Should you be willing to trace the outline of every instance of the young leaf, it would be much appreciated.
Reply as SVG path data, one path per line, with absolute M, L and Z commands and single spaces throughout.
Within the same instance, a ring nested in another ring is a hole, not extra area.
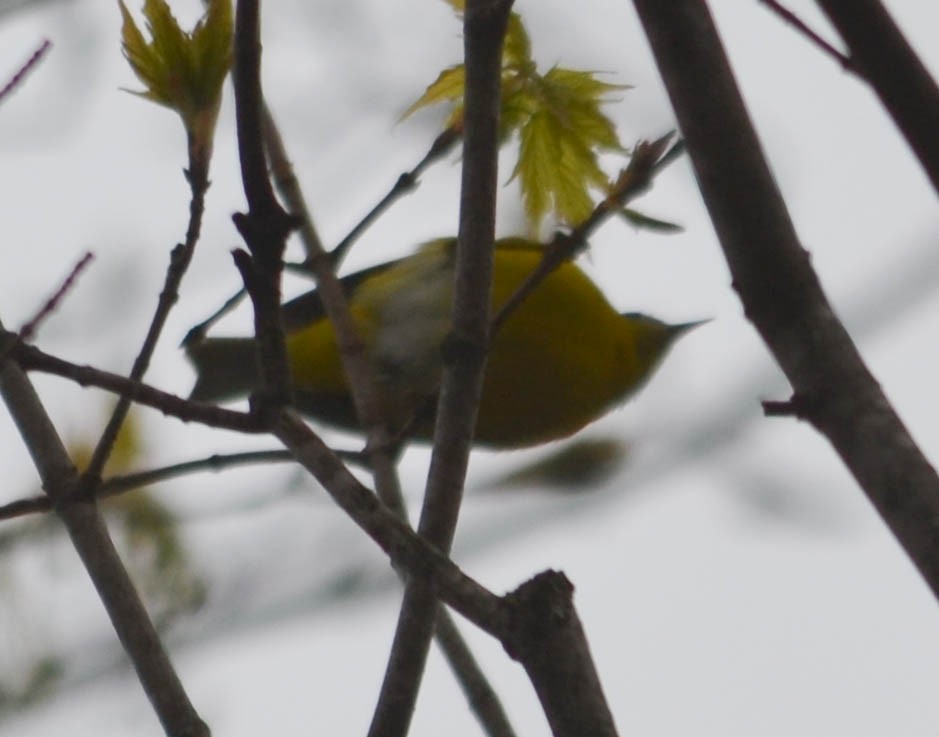
M 152 41 L 148 43 L 124 4 L 118 0 L 123 19 L 122 44 L 124 54 L 145 89 L 137 94 L 176 111 L 181 117 L 193 148 L 205 155 L 210 150 L 221 97 L 221 87 L 231 63 L 232 25 L 231 0 L 209 0 L 206 13 L 189 33 L 182 30 L 164 0 L 145 0 L 143 12 Z
M 532 59 L 530 40 L 519 15 L 513 13 L 510 17 L 503 49 L 500 133 L 503 142 L 518 132 L 520 143 L 519 156 L 511 178 L 518 177 L 530 226 L 535 230 L 549 213 L 564 224 L 575 225 L 588 216 L 593 208 L 591 190 L 597 189 L 606 194 L 610 188 L 608 178 L 599 167 L 598 154 L 604 151 L 624 153 L 612 121 L 600 110 L 610 95 L 627 87 L 600 81 L 595 73 L 554 67 L 541 75 Z M 406 116 L 423 107 L 442 102 L 452 105 L 446 125 L 456 127 L 462 119 L 465 76 L 462 64 L 445 69 L 406 112 Z M 460 14 L 464 8 L 462 0 L 445 0 Z
M 461 64 L 447 68 L 440 73 L 435 81 L 428 86 L 423 95 L 410 106 L 402 115 L 402 119 L 409 116 L 419 109 L 441 102 L 455 102 L 462 101 L 465 85 L 465 67 Z

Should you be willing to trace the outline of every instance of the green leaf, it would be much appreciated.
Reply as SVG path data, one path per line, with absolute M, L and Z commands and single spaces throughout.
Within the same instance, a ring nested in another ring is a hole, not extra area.
M 542 82 L 543 92 L 559 115 L 564 116 L 572 130 L 587 143 L 601 149 L 623 151 L 612 121 L 601 110 L 601 105 L 609 101 L 608 97 L 610 93 L 625 90 L 628 86 L 605 83 L 595 77 L 596 73 L 554 67 L 544 75 Z
M 541 75 L 531 57 L 531 42 L 520 16 L 512 12 L 509 19 L 502 59 L 502 95 L 500 117 L 500 141 L 505 142 L 517 132 L 520 143 L 519 156 L 511 177 L 518 178 L 529 223 L 535 230 L 549 213 L 562 223 L 573 226 L 588 217 L 593 208 L 592 190 L 600 190 L 605 197 L 611 187 L 608 177 L 599 166 L 598 157 L 603 152 L 624 153 L 614 125 L 601 109 L 613 96 L 629 87 L 603 81 L 593 72 L 553 67 Z M 446 125 L 457 126 L 462 120 L 465 73 L 461 64 L 445 69 L 406 112 L 406 116 L 423 107 L 446 102 L 452 106 Z M 460 14 L 465 4 L 459 0 L 445 0 Z
M 596 80 L 591 73 L 555 68 L 542 77 L 535 76 L 529 79 L 529 84 L 516 88 L 514 104 L 517 108 L 530 110 L 529 118 L 520 122 L 521 145 L 518 162 L 512 176 L 519 178 L 526 212 L 531 225 L 536 228 L 546 215 L 552 214 L 565 224 L 576 225 L 588 216 L 594 207 L 590 189 L 610 190 L 609 180 L 598 165 L 598 152 L 605 150 L 622 151 L 613 123 L 600 110 L 601 96 L 619 87 Z
M 145 89 L 137 94 L 174 110 L 180 115 L 193 144 L 204 150 L 209 150 L 220 103 L 222 84 L 231 64 L 233 27 L 231 0 L 210 0 L 205 14 L 189 33 L 182 30 L 164 0 L 144 0 L 143 12 L 151 41 L 147 42 L 123 2 L 118 0 L 122 18 L 122 43 L 124 54 Z
M 429 85 L 421 97 L 416 101 L 403 113 L 402 118 L 406 118 L 419 109 L 441 102 L 451 102 L 462 101 L 465 87 L 465 70 L 463 64 L 458 64 L 450 67 L 442 71 L 434 82 Z

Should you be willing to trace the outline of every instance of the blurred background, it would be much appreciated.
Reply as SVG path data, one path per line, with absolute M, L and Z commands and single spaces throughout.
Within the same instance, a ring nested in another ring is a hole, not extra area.
M 640 396 L 567 442 L 525 452 L 474 452 L 454 558 L 476 579 L 500 594 L 549 566 L 567 572 L 621 734 L 934 734 L 939 712 L 939 615 L 935 600 L 827 444 L 804 423 L 761 417 L 760 399 L 787 399 L 789 389 L 741 311 L 687 160 L 678 160 L 635 205 L 649 215 L 680 223 L 685 232 L 664 237 L 612 221 L 599 232 L 581 263 L 621 311 L 644 311 L 671 321 L 714 319 L 681 341 Z M 290 467 L 270 465 L 195 475 L 136 492 L 109 506 L 111 523 L 199 711 L 218 735 L 363 734 L 368 727 L 397 615 L 399 587 L 382 555 L 305 475 Z M 0 0 L 0 79 L 7 80 L 46 38 L 54 45 L 46 58 L 0 107 L 0 320 L 14 329 L 30 318 L 87 250 L 96 258 L 35 340 L 50 353 L 117 372 L 129 371 L 156 302 L 172 246 L 184 237 L 188 203 L 184 136 L 175 116 L 121 90 L 140 88 L 120 53 L 118 4 L 86 0 Z M 938 453 L 939 222 L 934 192 L 871 92 L 755 2 L 715 0 L 711 5 L 746 99 L 801 237 L 830 297 L 879 381 L 928 457 Z M 327 244 L 334 244 L 427 151 L 445 113 L 432 108 L 401 122 L 401 114 L 462 50 L 459 24 L 440 0 L 269 0 L 264 5 L 264 82 L 319 230 Z M 36 517 L 0 523 L 0 730 L 13 736 L 162 734 L 75 554 L 53 520 Z M 607 108 L 627 145 L 672 130 L 674 118 L 630 2 L 517 0 L 540 64 L 603 71 L 609 81 L 633 86 Z M 243 209 L 229 93 L 221 117 L 202 239 L 147 381 L 184 395 L 194 379 L 177 342 L 239 287 L 229 253 L 239 242 L 230 214 Z M 366 233 L 345 264 L 348 271 L 409 252 L 419 241 L 456 232 L 459 166 L 452 156 Z M 274 444 L 186 425 L 140 409 L 113 470 L 141 469 Z M 95 441 L 112 398 L 50 377 L 33 377 L 57 426 L 78 455 Z M 444 661 L 433 652 L 411 734 L 476 735 L 479 731 Z M 521 735 L 550 733 L 527 678 L 494 641 L 464 626 Z M 934 76 L 939 72 L 939 6 L 913 0 L 886 3 Z M 0 411 L 4 478 L 0 504 L 40 492 L 36 473 L 5 411 Z M 401 462 L 402 480 L 412 508 L 418 508 L 429 452 L 416 447 Z M 500 194 L 499 235 L 523 233 L 525 225 L 514 185 Z M 787 5 L 830 39 L 837 38 L 808 0 L 790 0 Z M 244 308 L 216 328 L 216 334 L 241 334 L 251 326 Z M 178 0 L 172 8 L 188 25 L 201 13 L 197 0 Z M 355 448 L 355 439 L 327 433 L 337 447 Z M 289 293 L 307 287 L 291 278 Z

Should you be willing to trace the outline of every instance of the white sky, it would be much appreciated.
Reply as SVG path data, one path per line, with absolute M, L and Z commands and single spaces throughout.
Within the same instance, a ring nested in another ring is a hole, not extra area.
M 577 586 L 577 600 L 621 734 L 931 736 L 939 719 L 939 614 L 936 603 L 823 439 L 802 423 L 759 416 L 759 399 L 788 397 L 785 384 L 742 315 L 686 160 L 671 168 L 637 207 L 686 226 L 684 235 L 665 238 L 611 223 L 597 237 L 585 265 L 617 306 L 674 320 L 715 319 L 680 343 L 641 397 L 584 432 L 624 439 L 631 451 L 620 472 L 589 495 L 487 490 L 499 477 L 546 452 L 475 455 L 456 557 L 476 579 L 502 593 L 546 567 L 562 568 Z M 171 246 L 182 238 L 187 212 L 183 136 L 175 117 L 117 89 L 138 87 L 119 54 L 117 4 L 72 0 L 6 15 L 0 0 L 0 77 L 7 77 L 46 36 L 55 44 L 50 56 L 0 111 L 4 244 L 0 251 L 0 318 L 10 327 L 26 321 L 87 248 L 97 259 L 37 341 L 50 352 L 114 370 L 128 369 L 154 306 Z M 397 610 L 397 588 L 377 550 L 308 482 L 280 467 L 199 476 L 159 488 L 159 496 L 183 516 L 191 553 L 211 587 L 207 608 L 172 631 L 173 652 L 195 705 L 219 736 L 364 734 L 375 699 Z M 929 457 L 939 453 L 935 367 L 939 363 L 935 194 L 870 92 L 752 1 L 714 0 L 717 22 L 798 229 L 827 290 L 879 380 Z M 266 88 L 325 241 L 334 243 L 427 148 L 440 115 L 429 111 L 396 125 L 401 112 L 460 51 L 459 28 L 444 3 L 433 0 L 268 0 L 264 23 Z M 159 735 L 160 729 L 129 669 L 112 666 L 116 651 L 104 615 L 64 544 L 46 541 L 0 564 L 15 601 L 0 612 L 0 684 L 16 664 L 51 649 L 67 658 L 67 677 L 52 699 L 0 721 L 10 735 Z M 635 85 L 611 110 L 626 142 L 655 137 L 675 124 L 629 1 L 517 0 L 540 63 L 609 71 L 614 81 Z M 225 100 L 203 238 L 149 380 L 183 394 L 192 381 L 177 341 L 238 285 L 227 251 L 238 243 L 229 215 L 244 206 L 236 166 L 230 100 Z M 350 268 L 404 253 L 422 239 L 455 232 L 458 167 L 450 161 L 429 172 L 419 192 L 399 204 L 355 247 Z M 477 729 L 444 663 L 434 654 L 411 734 L 475 735 Z M 259 446 L 257 440 L 219 436 L 144 412 L 152 464 Z M 523 673 L 492 640 L 466 627 L 522 735 L 549 733 Z M 44 377 L 37 382 L 63 434 L 95 433 L 106 410 L 103 397 Z M 939 6 L 919 0 L 887 2 L 932 71 L 939 72 Z M 6 414 L 0 413 L 6 501 L 36 490 L 34 473 Z M 416 506 L 428 452 L 410 452 L 401 473 Z M 521 218 L 510 189 L 499 221 L 502 234 L 517 232 Z M 811 2 L 792 0 L 789 6 L 827 33 Z M 244 313 L 225 324 L 230 333 L 248 326 Z

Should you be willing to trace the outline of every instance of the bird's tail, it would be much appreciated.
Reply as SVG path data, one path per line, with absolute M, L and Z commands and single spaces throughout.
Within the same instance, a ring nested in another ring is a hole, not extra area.
M 216 402 L 248 395 L 257 385 L 258 378 L 256 364 L 254 341 L 247 338 L 210 338 L 186 347 L 187 355 L 197 371 L 197 380 L 189 398 L 197 401 Z

